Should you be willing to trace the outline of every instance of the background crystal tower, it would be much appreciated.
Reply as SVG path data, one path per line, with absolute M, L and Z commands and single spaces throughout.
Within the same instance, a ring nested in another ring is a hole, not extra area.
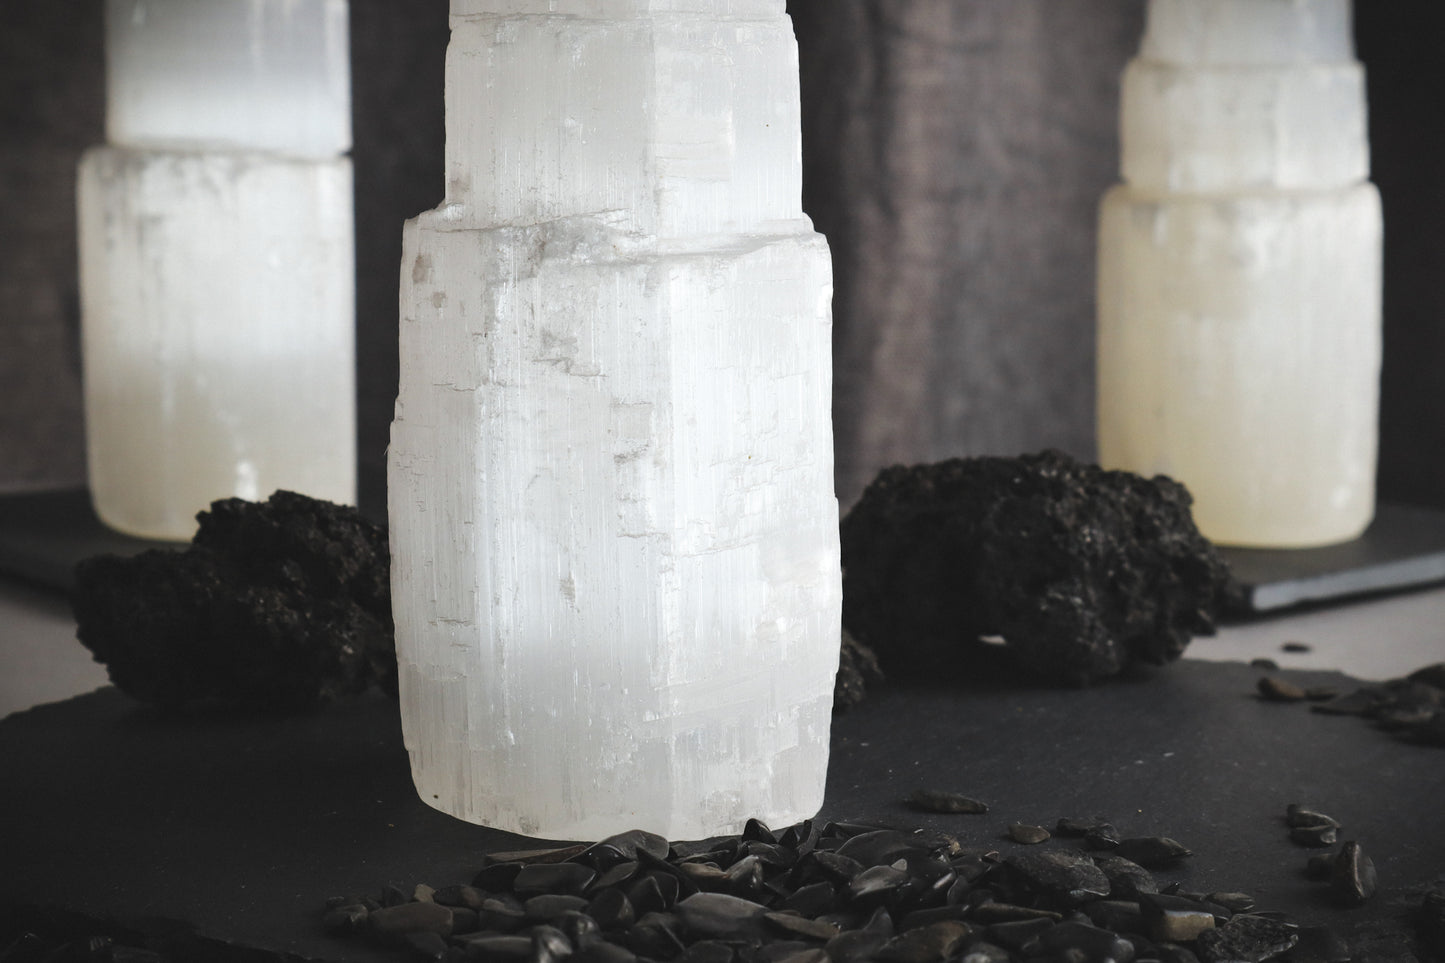
M 98 515 L 114 528 L 149 537 L 183 539 L 193 535 L 196 512 L 221 497 L 264 498 L 280 487 L 347 504 L 355 500 L 354 283 L 350 124 L 347 6 L 345 0 L 106 0 L 108 146 L 91 150 L 81 162 L 78 189 L 85 401 L 90 488 Z
M 1174 476 L 1194 493 L 1196 522 L 1207 537 L 1228 544 L 1291 547 L 1341 542 L 1360 534 L 1373 515 L 1380 354 L 1381 218 L 1379 197 L 1368 176 L 1363 67 L 1353 57 L 1350 0 L 1151 0 L 1147 32 L 1139 55 L 1124 72 L 1122 116 L 1123 184 L 1111 190 L 1102 203 L 1099 260 L 1098 417 L 1100 459 L 1104 466 Z
M 454 0 L 447 66 L 447 201 L 406 225 L 402 270 L 401 381 L 389 457 L 393 595 L 405 736 L 420 797 L 459 818 L 536 836 L 587 839 L 634 827 L 688 839 L 738 829 L 750 815 L 781 824 L 812 815 L 822 802 L 840 627 L 840 584 L 830 416 L 831 268 L 826 244 L 802 213 L 797 47 L 781 0 Z

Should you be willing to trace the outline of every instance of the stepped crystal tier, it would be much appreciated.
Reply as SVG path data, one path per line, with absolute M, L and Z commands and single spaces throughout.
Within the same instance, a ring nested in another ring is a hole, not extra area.
M 1135 60 L 1125 69 L 1121 109 L 1122 172 L 1126 182 L 1141 190 L 1203 192 L 1253 190 L 1319 190 L 1356 184 L 1368 176 L 1364 74 L 1358 62 L 1275 67 L 1197 67 Z
M 422 800 L 470 821 L 547 838 L 595 838 L 637 826 L 681 839 L 734 831 L 753 815 L 779 825 L 813 815 L 822 801 L 839 639 L 841 594 L 831 435 L 831 266 L 826 245 L 801 212 L 796 51 L 781 0 L 489 0 L 455 0 L 448 63 L 448 199 L 406 226 L 402 270 L 401 382 L 389 456 L 393 596 L 405 737 Z
M 351 147 L 348 10 L 346 0 L 107 0 L 107 131 L 109 143 L 122 146 L 250 149 L 327 158 L 347 151 Z
M 350 160 L 298 161 L 261 154 L 152 152 L 102 147 L 88 152 L 81 164 L 78 202 L 88 454 L 93 498 L 100 517 L 114 528 L 148 537 L 190 538 L 197 512 L 217 498 L 233 495 L 261 500 L 280 487 L 343 503 L 355 502 L 354 441 L 352 182 Z
M 355 501 L 354 280 L 350 130 L 348 11 L 345 0 L 106 0 L 107 128 L 112 147 L 93 151 L 82 161 L 78 194 L 89 483 L 95 508 L 106 524 L 142 537 L 181 540 L 194 534 L 196 513 L 224 497 L 265 498 L 279 487 L 346 504 Z
M 1102 204 L 1099 245 L 1098 443 L 1104 466 L 1175 477 L 1192 491 L 1196 521 L 1208 537 L 1226 544 L 1298 548 L 1348 540 L 1363 531 L 1373 514 L 1380 353 L 1381 217 L 1378 193 L 1369 183 L 1362 68 L 1352 57 L 1349 0 L 1152 0 L 1141 54 L 1125 71 L 1121 122 L 1123 183 Z

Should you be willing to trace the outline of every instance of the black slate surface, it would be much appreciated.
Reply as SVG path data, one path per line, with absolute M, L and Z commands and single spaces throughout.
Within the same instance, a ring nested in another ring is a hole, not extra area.
M 1220 552 L 1243 591 L 1243 609 L 1236 617 L 1280 611 L 1303 604 L 1336 601 L 1358 596 L 1422 586 L 1445 580 L 1445 512 L 1399 505 L 1380 505 L 1369 528 L 1359 538 L 1346 543 L 1310 549 L 1255 549 L 1222 547 Z
M 1438 826 L 1445 793 L 1445 750 L 1402 743 L 1358 719 L 1320 716 L 1301 705 L 1266 703 L 1252 695 L 1259 672 L 1245 665 L 1184 661 L 1139 680 L 1080 690 L 1037 689 L 993 679 L 947 689 L 885 687 L 836 721 L 825 817 L 939 828 L 970 846 L 1011 847 L 1001 836 L 1010 821 L 1052 824 L 1061 816 L 1106 816 L 1128 835 L 1173 835 L 1197 853 L 1180 870 L 1160 873 L 1195 890 L 1248 890 L 1261 904 L 1360 938 L 1400 946 L 1403 914 L 1423 886 L 1445 878 L 1445 835 Z M 532 842 L 457 822 L 424 806 L 412 790 L 394 705 L 378 696 L 303 717 L 167 722 L 109 688 L 96 693 L 21 713 L 0 722 L 0 909 L 41 905 L 89 917 L 152 927 L 179 920 L 216 944 L 333 961 L 395 958 L 321 934 L 317 912 L 328 895 L 376 894 L 385 883 L 441 885 L 469 880 L 487 850 L 525 848 Z M 1291 844 L 1281 816 L 1291 801 L 1333 814 L 1376 861 L 1382 890 L 1359 909 L 1339 910 L 1301 872 L 1310 851 Z M 919 786 L 961 791 L 992 805 L 982 816 L 928 816 L 907 810 L 902 798 Z M 1288 673 L 1304 683 L 1354 684 L 1333 673 Z

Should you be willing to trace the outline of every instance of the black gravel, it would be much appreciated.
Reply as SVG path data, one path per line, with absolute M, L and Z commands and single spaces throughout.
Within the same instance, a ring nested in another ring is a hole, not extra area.
M 1135 859 L 1162 866 L 1192 854 L 1168 837 L 1124 838 L 1111 851 L 1091 851 L 1078 842 L 1004 843 L 1005 851 L 967 851 L 948 834 L 833 822 L 800 824 L 777 833 L 754 821 L 743 834 L 681 843 L 634 831 L 596 844 L 490 857 L 467 886 L 388 888 L 379 896 L 329 900 L 321 922 L 329 933 L 395 949 L 398 959 L 513 961 L 520 963 L 897 963 L 1159 963 L 1341 960 L 1342 942 L 1326 929 L 1303 929 L 1280 914 L 1258 911 L 1249 893 L 1191 894 L 1163 886 Z M 1352 842 L 1331 859 L 1326 886 L 1340 901 L 1366 899 L 1374 887 L 1373 866 Z M 1421 939 L 1445 937 L 1445 894 L 1432 894 L 1420 908 Z M 1059 826 L 1078 837 L 1104 822 L 1064 819 Z
M 1445 663 L 1434 663 L 1403 677 L 1341 693 L 1331 688 L 1302 688 L 1287 680 L 1272 676 L 1261 677 L 1256 685 L 1260 696 L 1267 701 L 1288 702 L 1309 701 L 1311 710 L 1321 714 L 1360 717 L 1406 741 L 1428 746 L 1445 747 Z

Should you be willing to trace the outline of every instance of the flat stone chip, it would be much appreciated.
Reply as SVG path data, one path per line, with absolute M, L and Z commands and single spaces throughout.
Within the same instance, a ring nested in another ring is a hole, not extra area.
M 925 789 L 917 789 L 908 797 L 907 802 L 912 808 L 923 812 L 945 814 L 983 814 L 989 812 L 989 807 L 984 803 L 957 793 Z
M 1044 842 L 1051 838 L 1049 831 L 1042 827 L 1028 824 L 1014 823 L 1008 827 L 1007 833 L 1009 838 L 1015 842 L 1027 845 L 1032 845 Z
M 1377 874 L 1373 862 L 1357 841 L 1345 842 L 1333 861 L 1330 878 L 1330 889 L 1344 902 L 1353 906 L 1364 902 L 1375 894 L 1377 886 Z

